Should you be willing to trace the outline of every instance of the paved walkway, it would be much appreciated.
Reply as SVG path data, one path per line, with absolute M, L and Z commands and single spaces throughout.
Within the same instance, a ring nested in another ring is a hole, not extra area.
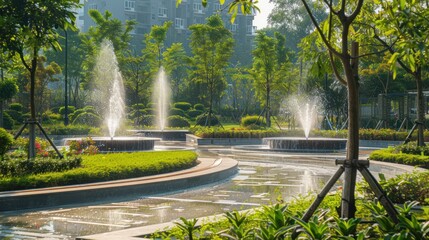
M 192 168 L 180 171 L 152 176 L 137 178 L 112 181 L 47 188 L 1 192 L 0 195 L 0 211 L 13 211 L 33 209 L 41 209 L 60 206 L 81 204 L 107 201 L 105 199 L 118 201 L 134 197 L 180 190 L 183 189 L 216 182 L 230 177 L 237 173 L 237 169 L 238 162 L 229 158 L 198 158 L 199 164 Z

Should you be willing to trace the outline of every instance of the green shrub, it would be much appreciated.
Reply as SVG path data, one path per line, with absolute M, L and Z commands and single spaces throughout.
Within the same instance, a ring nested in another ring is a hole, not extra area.
M 408 154 L 400 152 L 399 153 L 395 151 L 395 148 L 387 148 L 389 149 L 384 149 L 376 150 L 371 153 L 369 158 L 372 160 L 387 162 L 391 162 L 396 163 L 409 165 L 414 166 L 419 166 L 425 168 L 429 168 L 429 156 L 412 154 Z
M 3 158 L 4 154 L 9 150 L 13 143 L 13 136 L 7 132 L 4 128 L 0 128 L 0 158 Z
M 146 108 L 144 109 L 143 109 L 146 113 L 150 115 L 154 115 L 156 112 L 155 108 Z
M 5 112 L 14 120 L 16 124 L 24 123 L 23 122 L 23 115 L 21 111 L 18 111 L 11 109 L 4 111 Z
M 255 126 L 263 127 L 266 126 L 266 122 L 264 118 L 265 117 L 259 116 L 254 115 L 252 116 L 246 116 L 241 119 L 240 125 L 244 127 L 251 127 L 252 125 Z
M 212 114 L 210 119 L 208 119 L 208 114 L 201 114 L 203 115 L 199 115 L 196 119 L 196 125 L 202 126 L 206 126 L 206 121 L 207 123 L 207 125 L 214 126 L 218 125 L 219 123 L 218 118 Z
M 83 124 L 91 126 L 100 126 L 102 120 L 101 119 L 99 116 L 93 113 L 88 112 L 84 112 L 75 117 L 75 118 L 72 123 L 74 125 Z
M 194 118 L 195 118 L 200 115 L 203 114 L 203 111 L 194 109 L 192 109 L 188 111 L 187 114 L 189 117 Z
M 148 103 L 146 107 L 149 108 L 155 109 L 156 108 L 156 104 L 154 103 Z
M 70 114 L 76 111 L 76 110 L 75 106 L 68 106 L 68 114 Z M 63 106 L 59 108 L 58 113 L 62 115 L 66 114 L 65 113 L 65 106 Z
M 3 127 L 6 129 L 11 130 L 13 127 L 15 123 L 15 122 L 12 118 L 7 112 L 3 112 Z
M 167 120 L 168 120 L 168 126 L 171 127 L 181 127 L 186 128 L 190 127 L 190 124 L 188 120 L 184 117 L 176 115 L 171 115 L 173 116 L 169 116 Z
M 186 116 L 185 112 L 181 109 L 177 108 L 174 108 L 170 109 L 170 115 L 176 115 L 184 117 L 186 117 Z
M 148 112 L 146 110 L 142 109 L 135 109 L 137 110 L 133 110 L 130 114 L 130 118 L 132 119 L 141 118 L 143 116 L 148 114 Z
M 143 103 L 139 103 L 138 104 L 134 104 L 130 107 L 134 110 L 143 110 L 145 107 Z
M 82 156 L 81 167 L 61 172 L 54 172 L 38 174 L 34 174 L 21 177 L 0 177 L 0 191 L 14 190 L 35 188 L 60 186 L 65 185 L 105 181 L 146 176 L 180 170 L 194 166 L 196 165 L 197 154 L 190 151 L 162 151 L 158 152 L 140 152 L 124 153 L 104 154 L 90 155 Z
M 46 130 L 49 134 L 56 135 L 88 135 L 99 131 L 99 129 L 93 129 L 95 128 L 84 124 L 74 125 L 69 125 L 65 126 L 62 124 L 58 124 L 60 125 L 56 125 L 46 126 Z
M 204 112 L 205 110 L 205 108 L 203 104 L 195 104 L 194 107 L 194 109 L 199 110 Z
M 41 158 L 39 157 L 34 159 L 24 159 L 20 158 L 14 159 L 8 159 L 0 162 L 0 172 L 3 176 L 14 177 L 23 176 L 31 174 L 37 174 L 51 172 L 59 172 L 68 170 L 76 168 L 81 166 L 82 161 L 81 157 L 70 157 L 62 159 L 52 158 Z
M 190 103 L 186 102 L 177 102 L 173 104 L 174 108 L 177 108 L 182 110 L 186 112 L 187 111 L 192 108 L 192 105 Z
M 144 115 L 138 124 L 144 126 L 151 126 L 155 125 L 155 115 Z
M 381 173 L 379 182 L 383 189 L 387 194 L 389 198 L 393 203 L 400 204 L 413 201 L 417 201 L 422 204 L 429 205 L 429 172 L 425 171 L 414 171 L 411 173 L 407 173 L 399 175 L 389 179 L 386 179 Z M 366 198 L 373 199 L 375 198 L 374 194 L 369 187 L 369 186 L 366 182 L 360 184 L 358 188 L 365 194 Z
M 19 112 L 22 112 L 23 110 L 23 105 L 19 103 L 12 103 L 9 105 L 9 109 L 12 110 Z

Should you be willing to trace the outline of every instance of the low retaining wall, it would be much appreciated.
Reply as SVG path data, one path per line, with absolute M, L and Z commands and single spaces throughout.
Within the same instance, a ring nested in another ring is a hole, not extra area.
M 238 145 L 259 145 L 263 144 L 263 143 L 262 139 L 258 138 L 201 138 L 191 134 L 187 134 L 186 137 L 186 141 L 187 143 L 200 146 L 205 145 L 225 145 L 229 146 Z
M 231 177 L 238 172 L 238 162 L 230 158 L 216 159 L 202 159 L 200 164 L 196 167 L 186 170 L 153 176 L 138 178 L 96 183 L 68 186 L 17 191 L 0 192 L 0 211 L 11 211 L 46 208 L 75 204 L 83 204 L 95 202 L 111 202 L 118 201 L 156 194 L 180 190 L 217 182 Z

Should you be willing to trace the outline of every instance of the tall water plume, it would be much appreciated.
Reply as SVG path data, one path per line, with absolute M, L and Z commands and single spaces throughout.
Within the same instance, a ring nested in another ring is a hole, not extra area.
M 113 138 L 117 129 L 119 128 L 121 121 L 125 114 L 124 93 L 124 87 L 121 73 L 120 73 L 117 60 L 112 43 L 108 40 L 103 40 L 100 47 L 100 51 L 96 59 L 94 71 L 94 76 L 92 98 L 96 106 L 99 113 L 105 117 L 109 132 L 109 136 Z
M 163 67 L 161 66 L 157 74 L 154 85 L 153 90 L 152 96 L 152 100 L 155 104 L 156 116 L 156 125 L 160 130 L 164 130 L 167 126 L 167 120 L 169 112 L 170 99 L 171 93 L 170 87 L 167 76 Z
M 310 96 L 294 96 L 289 99 L 289 107 L 290 109 L 298 119 L 303 130 L 305 135 L 305 138 L 308 139 L 310 132 L 312 128 L 316 122 L 318 114 L 318 110 L 320 110 L 320 106 L 318 104 L 320 98 L 313 96 L 310 100 Z

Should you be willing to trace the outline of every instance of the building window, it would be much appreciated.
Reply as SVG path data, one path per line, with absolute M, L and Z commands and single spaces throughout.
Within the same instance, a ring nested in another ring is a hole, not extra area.
M 257 28 L 256 26 L 248 25 L 247 26 L 247 34 L 252 35 L 254 35 L 257 29 Z
M 93 9 L 97 10 L 98 9 L 97 4 L 89 4 L 89 9 Z
M 127 0 L 125 0 L 124 5 L 126 11 L 135 11 L 135 1 Z
M 184 29 L 184 19 L 180 18 L 175 18 L 175 28 L 178 29 Z
M 201 13 L 199 14 L 203 13 L 203 7 L 201 3 L 194 3 L 193 6 L 194 13 Z
M 159 8 L 158 15 L 160 17 L 167 17 L 167 9 L 165 8 Z
M 231 32 L 236 32 L 238 28 L 238 24 L 235 23 L 231 25 L 230 28 Z

